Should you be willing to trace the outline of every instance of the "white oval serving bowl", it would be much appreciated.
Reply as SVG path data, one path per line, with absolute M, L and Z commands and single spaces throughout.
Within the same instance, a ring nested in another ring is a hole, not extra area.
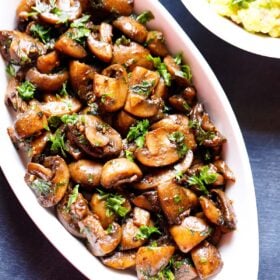
M 160 3 L 154 0 L 135 0 L 135 11 L 139 12 L 147 9 L 152 11 L 156 19 L 151 22 L 149 26 L 163 31 L 168 46 L 173 54 L 183 50 L 186 61 L 190 64 L 194 78 L 194 83 L 198 91 L 200 101 L 204 104 L 207 111 L 220 131 L 225 135 L 228 140 L 224 147 L 224 158 L 234 172 L 237 178 L 236 183 L 228 187 L 227 194 L 234 202 L 234 206 L 238 221 L 237 230 L 231 234 L 226 235 L 223 239 L 220 249 L 224 263 L 223 270 L 213 279 L 228 280 L 235 280 L 241 278 L 251 280 L 257 279 L 258 269 L 258 260 L 259 252 L 257 214 L 254 188 L 250 166 L 244 142 L 236 119 L 228 101 L 214 74 L 202 56 L 184 32 Z M 0 88 L 2 95 L 2 99 L 0 103 L 1 129 L 0 134 L 0 149 L 1 153 L 0 162 L 3 171 L 13 191 L 29 216 L 46 237 L 57 249 L 62 255 L 89 279 L 112 279 L 116 280 L 137 279 L 134 275 L 111 270 L 102 265 L 100 261 L 92 255 L 81 242 L 67 232 L 52 212 L 41 207 L 32 192 L 26 185 L 24 181 L 25 168 L 23 162 L 11 142 L 6 132 L 7 127 L 12 124 L 12 117 L 5 105 L 3 98 L 7 83 L 5 76 L 5 66 L 1 58 L 0 63 L 0 73 L 1 77 Z M 13 29 L 15 25 L 15 9 L 19 0 L 11 0 L 7 1 L 0 1 L 0 29 Z
M 251 33 L 247 31 L 240 26 L 234 23 L 230 20 L 217 14 L 214 10 L 209 4 L 207 0 L 181 0 L 186 7 L 193 16 L 205 27 L 214 34 L 232 45 L 249 52 L 260 55 L 275 58 L 280 58 L 280 38 L 274 38 Z

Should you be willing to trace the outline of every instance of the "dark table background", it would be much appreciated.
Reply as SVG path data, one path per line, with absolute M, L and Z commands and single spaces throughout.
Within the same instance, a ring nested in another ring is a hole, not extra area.
M 213 35 L 200 25 L 184 8 L 179 0 L 162 0 L 162 2 L 191 38 L 211 66 L 225 91 L 236 115 L 245 139 L 253 172 L 257 200 L 260 236 L 260 257 L 259 280 L 275 280 L 280 279 L 280 248 L 278 240 L 280 236 L 280 183 L 280 60 L 267 58 L 251 54 L 231 46 Z M 40 232 L 26 214 L 18 202 L 2 174 L 0 174 L 0 276 L 0 280 L 35 279 L 47 280 L 78 279 L 85 279 L 76 269 L 72 267 L 46 239 Z

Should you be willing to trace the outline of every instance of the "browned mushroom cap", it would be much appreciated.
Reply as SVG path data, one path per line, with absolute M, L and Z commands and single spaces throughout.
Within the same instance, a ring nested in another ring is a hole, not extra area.
M 129 94 L 125 106 L 125 110 L 129 113 L 137 117 L 145 118 L 154 116 L 158 113 L 161 103 L 161 99 L 153 97 L 153 93 L 159 81 L 160 77 L 158 72 L 151 71 L 142 67 L 136 66 L 132 72 L 129 81 Z
M 104 62 L 109 63 L 111 60 L 113 55 L 112 46 L 110 43 L 105 42 L 98 40 L 94 34 L 92 34 L 87 37 L 87 44 L 89 48 L 89 49 L 92 53 L 94 55 L 99 59 Z
M 82 232 L 80 232 L 80 229 L 78 225 L 78 221 L 83 219 L 91 212 L 89 212 L 87 200 L 81 195 L 83 194 L 78 193 L 73 200 L 73 196 L 70 192 L 66 195 L 65 195 L 61 202 L 57 205 L 57 214 L 58 218 L 65 228 L 72 234 L 77 237 L 81 238 L 85 238 L 85 234 Z
M 79 97 L 85 101 L 90 102 L 94 102 L 95 98 L 92 87 L 94 76 L 95 69 L 92 67 L 84 63 L 82 63 L 78 61 L 72 61 L 69 63 L 69 67 L 70 81 L 72 86 L 75 91 L 79 96 Z
M 55 51 L 53 51 L 49 53 L 38 57 L 36 67 L 37 65 L 37 69 L 42 73 L 50 73 L 56 67 L 60 65 L 60 60 L 57 52 Z
M 127 73 L 124 67 L 118 64 L 114 64 L 103 70 L 102 75 L 95 73 L 93 87 L 96 97 L 100 98 L 100 105 L 105 111 L 112 112 L 118 111 L 120 109 L 124 106 L 127 96 L 128 90 L 127 77 Z
M 126 136 L 128 132 L 130 127 L 136 123 L 136 119 L 126 112 L 122 110 L 117 115 L 114 123 L 114 127 L 120 132 L 123 137 L 125 137 Z
M 229 167 L 226 163 L 225 161 L 221 160 L 216 160 L 214 163 L 215 167 L 217 168 L 218 172 L 221 172 L 224 178 L 228 180 L 235 181 L 235 177 L 233 173 Z
M 148 54 L 149 56 L 149 51 L 145 48 L 139 44 L 134 42 L 132 42 L 128 45 L 119 45 L 115 44 L 113 47 L 113 56 L 112 63 L 116 63 L 118 64 L 125 65 L 131 71 L 136 66 L 141 66 L 148 69 L 153 69 L 153 63 L 147 59 Z
M 83 46 L 74 40 L 70 38 L 71 30 L 72 29 L 70 29 L 57 40 L 55 44 L 55 49 L 59 51 L 64 54 L 74 58 L 81 59 L 87 56 L 87 53 Z
M 147 191 L 149 192 L 145 192 L 140 195 L 137 196 L 131 200 L 134 205 L 138 207 L 142 208 L 149 211 L 156 212 L 158 212 L 157 213 L 161 211 L 161 209 L 158 196 L 157 191 Z
M 113 31 L 112 33 L 113 28 L 112 25 L 105 22 L 103 22 L 100 24 L 99 31 L 100 35 L 100 39 L 102 42 L 106 42 L 107 43 L 112 44 Z
M 157 187 L 158 195 L 161 207 L 170 225 L 171 224 L 177 224 L 181 222 L 182 216 L 188 214 L 190 210 L 191 204 L 186 192 L 185 192 L 183 187 L 180 186 L 174 182 L 170 181 L 163 184 L 161 184 Z
M 119 155 L 122 149 L 122 141 L 121 137 L 117 131 L 97 117 L 89 115 L 81 115 L 80 119 L 84 122 L 78 126 L 68 125 L 68 132 L 67 137 L 72 141 L 86 153 L 94 157 L 99 158 L 103 158 L 117 156 Z
M 112 255 L 108 257 L 104 257 L 101 259 L 103 264 L 111 268 L 119 270 L 124 270 L 135 266 L 136 264 L 136 251 L 131 250 L 133 251 L 121 252 L 116 252 Z
M 68 167 L 64 160 L 59 156 L 49 156 L 51 157 L 46 157 L 43 163 L 43 167 L 40 168 L 40 172 L 38 172 L 39 167 L 37 166 L 40 164 L 29 163 L 27 167 L 27 173 L 25 177 L 26 182 L 32 189 L 37 197 L 38 200 L 43 207 L 51 207 L 57 204 L 63 197 L 67 189 L 69 181 L 69 172 Z
M 34 68 L 29 69 L 26 74 L 26 80 L 30 81 L 33 84 L 39 89 L 42 90 L 47 90 L 54 91 L 60 89 L 64 83 L 68 80 L 68 72 L 65 70 L 57 73 L 51 74 L 46 74 L 39 72 L 37 68 L 33 67 Z
M 122 232 L 121 228 L 118 223 L 113 222 L 109 233 L 105 230 L 103 228 L 101 224 L 98 219 L 97 219 L 92 215 L 88 215 L 86 218 L 78 222 L 81 231 L 85 233 L 89 244 L 88 243 L 89 248 L 93 255 L 98 256 L 104 256 L 110 253 L 115 250 L 115 249 L 119 244 L 121 240 Z
M 49 140 L 50 133 L 46 131 L 47 132 L 42 132 L 39 136 L 34 138 L 30 143 L 30 146 L 28 150 L 28 155 L 31 159 L 32 158 L 41 154 L 45 148 Z
M 132 14 L 133 10 L 133 0 L 104 0 L 98 1 L 94 0 L 96 1 L 91 1 L 91 4 L 93 8 L 102 9 L 108 12 L 121 15 L 128 15 Z
M 172 95 L 172 96 L 168 98 L 168 100 L 171 106 L 180 112 L 184 113 L 189 112 L 190 112 L 191 108 L 190 106 L 183 97 L 183 96 L 179 94 L 180 95 L 175 94 L 177 95 Z
M 32 7 L 35 6 L 36 2 L 36 0 L 21 0 L 18 6 L 17 7 L 16 14 L 18 19 L 21 20 L 28 20 L 28 13 L 32 11 Z
M 117 159 L 113 159 L 105 163 L 105 164 L 102 169 L 101 178 L 101 185 L 106 188 L 110 188 L 118 186 L 127 183 L 131 183 L 138 180 L 142 177 L 142 173 L 139 167 L 133 162 L 125 158 L 119 158 Z
M 89 160 L 87 160 L 83 159 L 69 164 L 69 168 L 70 176 L 74 181 L 87 189 L 91 190 L 98 186 L 100 183 L 101 172 L 102 168 L 102 164 Z
M 18 114 L 14 126 L 16 132 L 19 138 L 25 138 L 38 134 L 44 129 L 49 126 L 48 125 L 48 124 L 46 116 L 40 110 L 36 108 L 35 110 L 29 110 L 24 113 Z
M 213 193 L 216 195 L 218 204 L 221 211 L 223 215 L 223 220 L 224 222 L 222 226 L 221 227 L 222 231 L 226 233 L 232 231 L 236 229 L 236 219 L 234 211 L 232 205 L 232 201 L 229 200 L 224 191 L 218 189 L 214 189 L 210 192 Z
M 143 280 L 147 279 L 147 277 L 151 277 L 154 276 L 164 268 L 169 262 L 175 250 L 175 246 L 163 246 L 159 247 L 142 247 L 137 251 L 136 258 L 136 267 L 137 275 L 138 279 Z
M 135 19 L 132 17 L 122 16 L 113 21 L 113 26 L 118 29 L 127 36 L 133 40 L 137 42 L 142 43 L 146 40 L 148 33 L 147 29 L 144 25 L 140 23 Z
M 147 46 L 153 55 L 165 57 L 168 53 L 168 51 L 166 46 L 164 42 L 165 41 L 164 38 L 163 33 L 159 31 L 149 31 L 147 36 L 146 41 Z
M 20 65 L 26 65 L 31 63 L 35 61 L 37 57 L 46 53 L 46 47 L 42 43 L 35 39 L 25 33 L 20 32 L 15 30 L 11 31 L 0 31 L 0 51 L 3 57 L 7 62 L 11 61 L 15 64 Z
M 188 252 L 202 241 L 209 236 L 211 230 L 207 223 L 206 224 L 205 220 L 197 217 L 191 216 L 187 217 L 186 217 L 180 225 L 175 225 L 170 228 L 170 232 L 174 240 L 179 248 L 183 253 L 187 253 Z
M 189 259 L 182 259 L 184 260 L 175 261 L 174 266 L 174 275 L 176 280 L 191 280 L 196 279 L 197 275 L 198 277 L 196 270 L 192 264 L 191 263 Z
M 170 132 L 179 131 L 183 133 L 185 137 L 186 144 L 189 149 L 195 149 L 197 145 L 193 134 L 190 130 L 189 127 L 189 121 L 188 117 L 180 114 L 171 114 L 173 115 L 169 115 L 163 119 L 155 123 L 151 126 L 151 129 L 163 128 Z
M 56 13 L 52 13 L 51 11 L 47 11 L 39 14 L 39 16 L 40 20 L 48 24 L 52 24 L 54 25 L 59 24 L 62 20 L 66 19 L 70 22 L 75 20 L 76 19 L 81 16 L 82 12 L 82 9 L 81 4 L 79 0 L 56 0 L 55 5 L 61 12 L 60 14 Z
M 212 276 L 213 276 L 219 272 L 222 268 L 223 264 L 220 253 L 219 252 L 217 248 L 205 240 L 191 251 L 191 256 L 200 279 L 207 279 Z

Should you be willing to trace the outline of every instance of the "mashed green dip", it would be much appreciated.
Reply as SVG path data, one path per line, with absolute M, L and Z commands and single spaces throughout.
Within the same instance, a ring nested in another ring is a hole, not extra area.
M 272 37 L 280 37 L 280 0 L 208 0 L 214 8 L 218 14 L 228 17 L 232 20 L 238 24 L 242 25 L 247 31 L 251 32 L 264 33 L 269 35 Z

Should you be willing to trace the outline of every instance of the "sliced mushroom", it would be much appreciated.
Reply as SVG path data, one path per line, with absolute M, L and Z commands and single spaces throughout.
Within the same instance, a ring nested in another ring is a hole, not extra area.
M 102 0 L 100 1 L 98 0 L 94 0 L 90 2 L 93 8 L 102 9 L 105 11 L 116 14 L 123 15 L 128 15 L 132 14 L 133 10 L 133 0 Z
M 191 280 L 196 279 L 197 275 L 198 277 L 196 270 L 191 262 L 188 258 L 184 259 L 183 259 L 175 261 L 173 266 L 174 268 L 174 275 L 176 280 Z
M 83 219 L 91 212 L 89 212 L 87 200 L 81 195 L 83 194 L 78 193 L 76 198 L 73 202 L 70 199 L 71 194 L 69 191 L 69 193 L 65 195 L 61 202 L 58 204 L 56 209 L 58 218 L 63 225 L 70 233 L 79 238 L 85 238 L 85 234 L 84 233 L 80 231 L 80 229 L 78 225 L 78 221 Z M 69 201 L 72 202 L 70 206 Z
M 81 59 L 87 56 L 87 53 L 83 46 L 81 45 L 70 37 L 71 31 L 71 29 L 70 29 L 57 40 L 55 44 L 55 49 L 59 51 L 64 54 L 77 59 Z
M 59 156 L 52 156 L 44 158 L 43 167 L 40 169 L 42 173 L 38 173 L 39 164 L 29 163 L 27 167 L 27 173 L 25 177 L 26 182 L 32 189 L 37 197 L 38 200 L 43 207 L 51 207 L 57 204 L 63 197 L 66 192 L 70 177 L 68 167 L 64 160 Z
M 80 229 L 87 237 L 88 243 L 89 248 L 93 255 L 98 256 L 104 256 L 114 251 L 119 244 L 121 240 L 122 232 L 121 228 L 118 223 L 113 222 L 111 228 L 110 233 L 103 229 L 101 224 L 98 219 L 96 219 L 94 215 L 88 215 L 86 218 L 78 222 Z
M 221 256 L 217 248 L 208 242 L 204 241 L 192 250 L 191 253 L 192 259 L 194 263 L 197 272 L 201 280 L 202 279 L 207 279 L 212 276 L 216 275 L 221 270 L 223 266 L 223 262 L 222 261 Z
M 151 52 L 154 55 L 163 57 L 167 55 L 168 53 L 167 47 L 166 46 L 164 42 L 165 42 L 165 40 L 162 32 L 158 31 L 149 31 L 147 36 L 146 39 L 146 43 L 148 48 Z
M 51 73 L 53 69 L 54 69 L 60 65 L 60 60 L 57 52 L 55 51 L 53 51 L 49 53 L 38 57 L 36 65 L 37 69 L 42 73 L 47 73 L 45 74 Z
M 39 72 L 37 68 L 33 67 L 33 68 L 29 69 L 26 74 L 26 80 L 30 81 L 33 84 L 39 89 L 42 90 L 47 90 L 54 91 L 60 89 L 64 83 L 68 80 L 68 72 L 65 70 L 52 74 L 47 74 Z
M 221 160 L 216 160 L 214 163 L 215 167 L 217 168 L 218 172 L 221 172 L 224 178 L 228 180 L 230 180 L 234 182 L 235 181 L 235 177 L 233 173 L 228 166 L 225 161 Z
M 94 78 L 94 82 L 93 87 L 95 95 L 100 99 L 100 105 L 105 111 L 109 112 L 113 112 L 117 111 L 123 107 L 125 103 L 127 96 L 128 90 L 127 77 L 127 73 L 124 67 L 118 64 L 114 64 L 103 70 L 102 75 L 95 73 Z
M 136 252 L 134 251 L 127 251 L 125 252 L 116 252 L 112 255 L 108 257 L 103 257 L 102 259 L 102 263 L 107 266 L 114 269 L 120 270 L 124 270 L 135 266 L 136 264 Z
M 46 116 L 39 109 L 31 110 L 33 109 L 29 110 L 24 113 L 18 114 L 14 126 L 16 132 L 19 138 L 26 138 L 35 135 L 37 135 L 48 126 L 48 124 Z
M 179 248 L 183 253 L 187 253 L 193 248 L 206 238 L 209 236 L 211 230 L 210 229 L 209 225 L 202 219 L 197 217 L 191 216 L 187 217 L 186 217 L 180 225 L 175 225 L 170 228 L 170 232 L 174 240 Z
M 148 69 L 153 69 L 153 63 L 147 59 L 148 54 L 149 56 L 149 51 L 145 48 L 139 44 L 134 42 L 132 42 L 128 45 L 119 45 L 115 44 L 113 47 L 113 56 L 112 63 L 116 63 L 118 64 L 125 65 L 131 72 L 135 66 L 141 66 Z
M 117 115 L 114 123 L 114 127 L 120 132 L 123 137 L 125 137 L 126 136 L 128 132 L 130 127 L 136 123 L 136 119 L 132 116 L 123 110 L 121 110 Z
M 161 246 L 159 247 L 141 247 L 138 251 L 136 255 L 136 266 L 137 276 L 139 280 L 144 280 L 148 278 L 146 277 L 151 277 L 157 275 L 169 262 L 175 250 L 175 246 Z
M 71 61 L 69 64 L 69 69 L 70 81 L 73 88 L 78 95 L 81 99 L 90 103 L 94 102 L 95 101 L 95 97 L 93 93 L 93 88 L 92 88 L 94 76 L 95 69 L 92 67 L 84 63 L 82 63 L 78 61 Z
M 15 64 L 20 65 L 27 65 L 32 63 L 36 60 L 38 56 L 46 54 L 46 47 L 42 43 L 30 36 L 24 33 L 14 30 L 12 31 L 0 31 L 0 51 L 4 59 L 9 62 L 11 61 Z
M 171 224 L 176 224 L 180 223 L 183 214 L 185 213 L 189 214 L 191 204 L 190 203 L 189 199 L 183 188 L 174 182 L 170 181 L 159 185 L 157 188 L 158 195 L 161 207 L 170 225 Z
M 157 213 L 161 211 L 159 200 L 158 196 L 157 191 L 148 191 L 150 192 L 145 192 L 142 194 L 137 196 L 131 200 L 134 205 L 149 211 L 155 212 Z
M 121 16 L 122 17 L 118 17 L 114 22 L 113 20 L 113 26 L 118 29 L 127 36 L 133 40 L 139 43 L 143 43 L 146 39 L 148 34 L 147 28 L 142 24 L 140 23 L 135 19 L 133 17 Z
M 23 21 L 28 20 L 28 12 L 29 14 L 32 10 L 32 7 L 35 6 L 36 2 L 36 0 L 21 0 L 18 6 L 17 7 L 16 13 L 17 17 L 20 21 L 23 20 Z
M 30 147 L 28 151 L 28 156 L 32 158 L 38 156 L 42 153 L 46 146 L 49 140 L 50 133 L 46 131 L 46 132 L 41 133 L 40 135 L 33 139 L 30 143 Z
M 107 43 L 112 44 L 113 30 L 113 28 L 111 24 L 104 22 L 103 21 L 100 25 L 99 30 L 100 35 L 100 39 L 102 42 L 106 42 Z
M 179 111 L 179 112 L 186 113 L 190 112 L 191 108 L 190 106 L 182 96 L 183 95 L 172 95 L 168 100 L 172 107 Z
M 71 176 L 72 180 L 89 190 L 91 190 L 95 189 L 95 187 L 99 186 L 100 182 L 102 166 L 102 164 L 89 160 L 83 159 L 75 162 L 70 163 L 69 166 L 70 178 Z
M 101 178 L 101 185 L 106 188 L 110 188 L 118 186 L 126 183 L 130 183 L 134 182 L 138 180 L 142 177 L 142 173 L 139 167 L 133 162 L 125 158 L 117 158 L 119 159 L 114 159 L 106 162 L 102 169 Z

